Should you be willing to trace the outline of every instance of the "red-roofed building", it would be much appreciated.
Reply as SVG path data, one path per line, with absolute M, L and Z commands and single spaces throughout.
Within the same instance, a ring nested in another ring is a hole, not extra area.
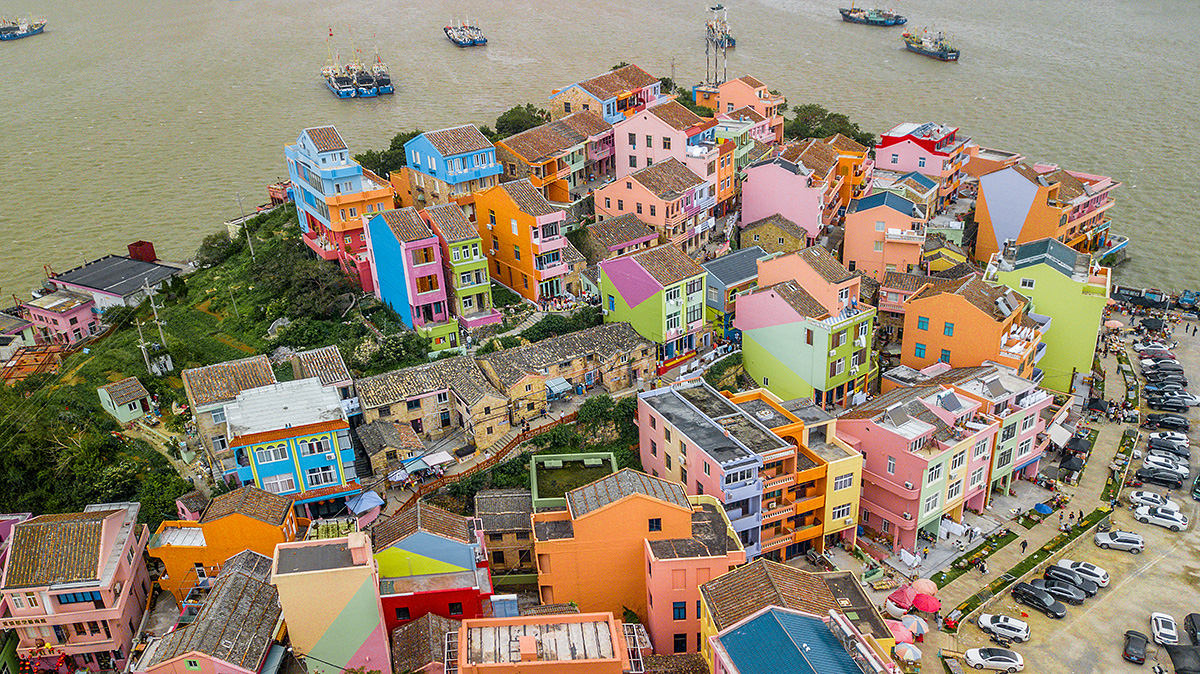
M 722 113 L 729 113 L 744 107 L 749 107 L 762 117 L 768 119 L 774 142 L 782 142 L 784 120 L 779 108 L 786 102 L 782 95 L 772 93 L 764 83 L 749 75 L 725 82 L 716 87 L 712 87 L 700 85 L 694 88 L 693 95 L 696 103 Z
M 569 271 L 562 252 L 568 242 L 562 230 L 567 212 L 553 207 L 528 179 L 502 183 L 477 193 L 474 200 L 478 215 L 476 225 L 489 261 L 488 270 L 492 278 L 506 285 L 525 298 L 535 301 L 551 299 L 565 294 L 565 277 Z

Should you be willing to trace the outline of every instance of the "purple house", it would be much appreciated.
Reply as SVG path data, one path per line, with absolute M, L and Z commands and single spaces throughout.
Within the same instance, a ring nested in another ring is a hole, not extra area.
M 38 343 L 74 344 L 97 332 L 99 326 L 93 298 L 89 295 L 66 290 L 58 290 L 22 304 L 26 318 L 34 324 Z

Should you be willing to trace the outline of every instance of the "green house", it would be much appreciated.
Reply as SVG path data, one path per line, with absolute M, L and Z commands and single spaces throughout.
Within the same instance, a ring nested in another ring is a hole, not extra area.
M 97 392 L 103 408 L 123 425 L 127 424 L 151 412 L 153 408 L 149 393 L 135 376 L 127 378 L 98 388 Z

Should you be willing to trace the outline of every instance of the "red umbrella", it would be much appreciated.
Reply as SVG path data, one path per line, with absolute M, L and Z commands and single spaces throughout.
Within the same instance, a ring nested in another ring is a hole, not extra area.
M 912 632 L 899 621 L 891 620 L 885 620 L 885 624 L 887 625 L 894 640 L 898 643 L 906 643 L 910 644 L 914 642 L 914 636 Z
M 905 585 L 889 595 L 888 599 L 898 607 L 902 609 L 909 609 L 913 604 L 913 599 L 916 594 L 910 585 Z
M 926 594 L 917 594 L 913 599 L 912 606 L 920 611 L 930 613 L 940 610 L 941 604 L 937 598 Z

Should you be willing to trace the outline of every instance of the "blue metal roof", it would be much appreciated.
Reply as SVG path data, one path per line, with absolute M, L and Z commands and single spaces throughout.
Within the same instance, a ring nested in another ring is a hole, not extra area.
M 901 183 L 908 179 L 912 179 L 922 185 L 927 189 L 932 189 L 938 184 L 926 176 L 915 171 L 900 176 L 896 181 L 897 183 Z
M 757 276 L 757 260 L 768 255 L 760 246 L 751 246 L 751 247 L 731 252 L 702 264 L 706 271 L 726 286 Z
M 864 674 L 862 670 L 821 618 L 773 607 L 755 618 L 718 636 L 719 641 L 741 674 Z
M 867 210 L 881 206 L 886 206 L 907 216 L 913 216 L 914 210 L 914 204 L 910 201 L 893 193 L 884 191 L 875 193 L 852 201 L 848 210 L 851 213 Z

